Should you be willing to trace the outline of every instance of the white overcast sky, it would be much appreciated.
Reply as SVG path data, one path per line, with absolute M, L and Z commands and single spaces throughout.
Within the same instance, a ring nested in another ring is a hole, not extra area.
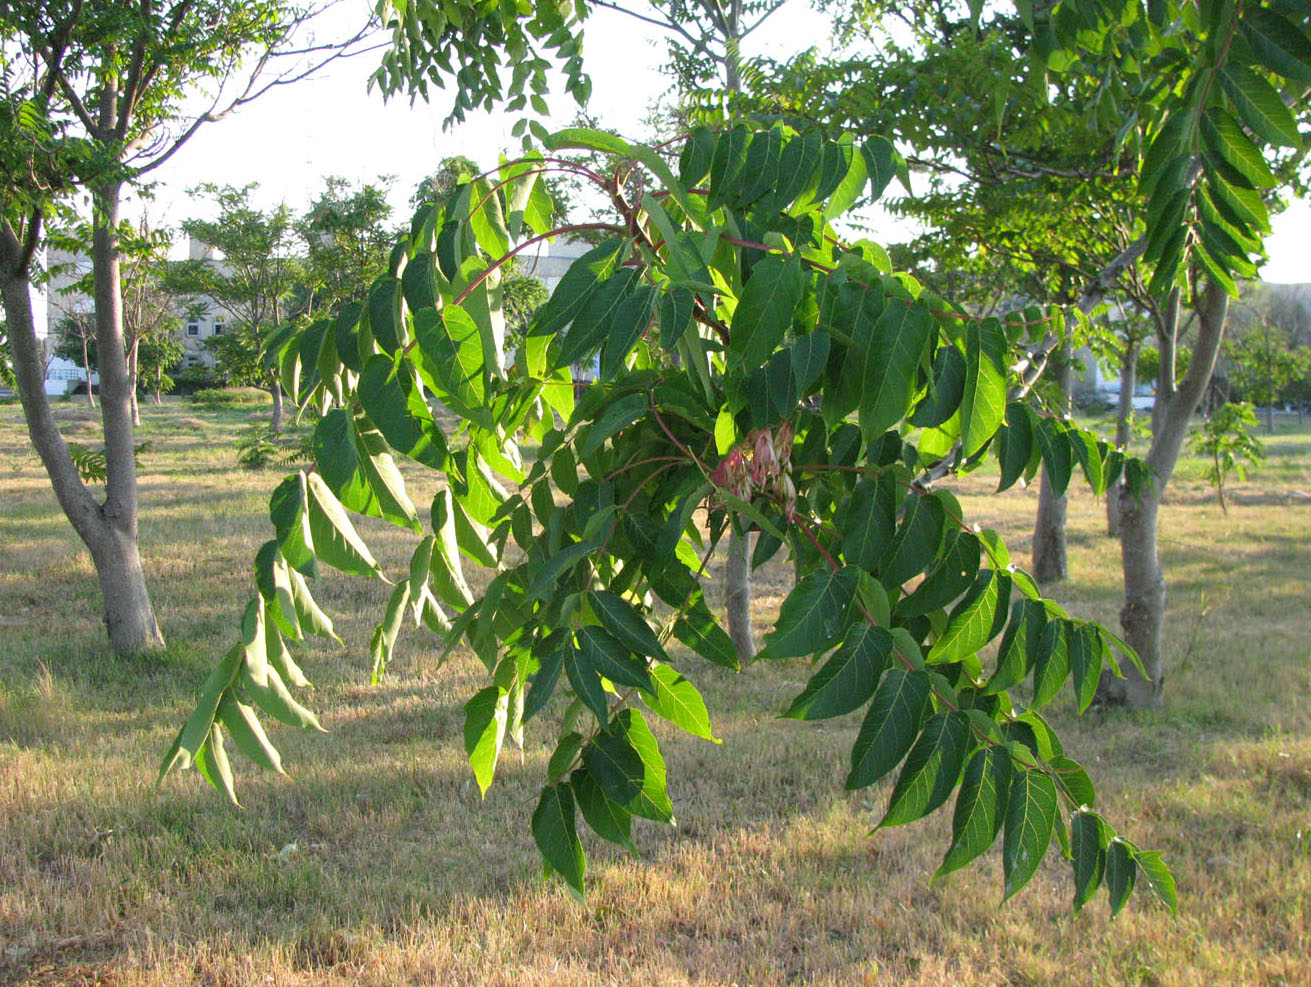
M 502 149 L 513 153 L 519 143 L 509 132 L 515 116 L 480 113 L 450 131 L 441 129 L 447 107 L 442 90 L 435 91 L 433 106 L 397 98 L 385 104 L 378 92 L 367 92 L 367 78 L 378 62 L 376 53 L 338 63 L 315 78 L 272 91 L 231 118 L 205 127 L 155 175 L 160 185 L 148 210 L 152 226 L 173 226 L 204 211 L 186 192 L 201 182 L 236 185 L 260 184 L 259 204 L 267 207 L 281 201 L 301 212 L 322 187 L 324 176 L 337 175 L 357 184 L 385 175 L 395 175 L 391 199 L 402 219 L 413 187 L 445 157 L 460 153 L 491 166 Z M 640 135 L 647 108 L 669 87 L 658 68 L 664 60 L 664 39 L 659 29 L 597 7 L 588 19 L 584 57 L 595 86 L 589 111 L 607 127 L 629 135 Z M 1274 221 L 1274 234 L 1265 241 L 1270 258 L 1262 273 L 1267 281 L 1311 283 L 1311 203 L 1296 201 Z M 793 0 L 747 41 L 747 54 L 785 58 L 812 45 L 825 46 L 829 22 L 801 0 Z M 874 238 L 892 242 L 909 235 L 892 220 L 875 220 Z M 557 95 L 550 105 L 559 115 L 555 126 L 567 126 L 574 110 L 572 99 Z

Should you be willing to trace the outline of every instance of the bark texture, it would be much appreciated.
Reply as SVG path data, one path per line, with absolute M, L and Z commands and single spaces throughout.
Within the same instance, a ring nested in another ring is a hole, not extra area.
M 1153 440 L 1146 461 L 1149 483 L 1136 497 L 1127 492 L 1121 499 L 1121 539 L 1125 597 L 1119 620 L 1126 640 L 1137 652 L 1146 672 L 1146 678 L 1126 661 L 1121 662 L 1122 679 L 1104 671 L 1098 694 L 1100 702 L 1139 709 L 1163 706 L 1165 674 L 1162 646 L 1162 632 L 1167 596 L 1157 548 L 1157 525 L 1160 503 L 1183 445 L 1192 416 L 1212 374 L 1223 336 L 1229 297 L 1217 286 L 1208 282 L 1196 304 L 1199 318 L 1198 340 L 1187 375 L 1176 388 L 1174 381 L 1174 337 L 1178 324 L 1178 293 L 1173 294 L 1161 341 L 1162 368 L 1153 414 Z
M 1118 448 L 1127 448 L 1130 439 L 1133 414 L 1133 395 L 1137 385 L 1138 343 L 1131 339 L 1127 344 L 1121 360 L 1115 443 Z M 1121 494 L 1121 484 L 1118 482 L 1109 486 L 1106 493 L 1107 525 L 1107 536 L 1116 537 L 1120 534 Z
M 725 603 L 730 637 L 736 650 L 739 662 L 744 664 L 754 658 L 756 650 L 751 621 L 750 557 L 752 540 L 749 533 L 740 533 L 734 528 L 730 535 L 725 571 Z
M 1067 499 L 1065 495 L 1055 496 L 1046 468 L 1041 470 L 1038 512 L 1035 521 L 1032 555 L 1033 575 L 1039 583 L 1050 583 L 1065 579 L 1068 574 L 1068 556 L 1066 534 Z M 1062 412 L 1068 414 L 1072 384 L 1072 344 L 1068 342 L 1062 346 L 1059 359 L 1056 363 L 1054 379 L 1061 398 Z

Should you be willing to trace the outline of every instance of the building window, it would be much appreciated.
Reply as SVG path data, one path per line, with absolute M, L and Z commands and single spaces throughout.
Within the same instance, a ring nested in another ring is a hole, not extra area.
M 190 337 L 195 337 L 199 336 L 199 322 L 193 320 L 186 323 L 186 334 Z
M 202 362 L 199 357 L 189 355 L 186 359 L 186 367 L 193 367 L 200 366 Z
M 222 335 L 224 331 L 224 324 L 221 322 L 214 322 L 213 335 Z

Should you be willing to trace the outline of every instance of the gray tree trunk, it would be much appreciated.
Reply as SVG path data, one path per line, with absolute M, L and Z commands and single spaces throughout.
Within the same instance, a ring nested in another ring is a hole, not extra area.
M 734 644 L 739 662 L 744 664 L 754 658 L 756 649 L 751 623 L 750 559 L 752 538 L 749 533 L 739 533 L 732 528 L 724 572 L 726 613 L 730 637 Z M 741 90 L 741 68 L 740 31 L 742 12 L 742 0 L 732 0 L 728 6 L 725 36 L 725 78 L 727 90 L 735 93 Z
M 89 344 L 88 339 L 84 333 L 81 340 L 83 360 L 83 365 L 86 387 L 86 396 L 88 407 L 95 409 L 95 403 L 92 386 L 89 353 Z
M 98 333 L 97 342 L 102 384 L 102 419 L 104 423 L 108 477 L 105 503 L 98 503 L 83 483 L 71 459 L 45 393 L 43 369 L 35 328 L 27 271 L 21 261 L 21 249 L 10 228 L 0 228 L 0 289 L 13 352 L 15 377 L 30 436 L 48 474 L 58 502 L 92 556 L 102 591 L 105 623 L 114 652 L 123 656 L 164 646 L 146 588 L 137 546 L 135 466 L 132 458 L 131 414 L 122 398 L 122 381 L 127 375 L 119 336 L 117 374 L 114 370 L 113 332 Z M 98 236 L 97 245 L 112 248 L 112 240 Z M 97 271 L 97 301 L 102 293 L 101 276 Z M 128 473 L 122 471 L 125 448 Z
M 128 361 L 128 382 L 130 397 L 132 423 L 134 427 L 139 427 L 141 423 L 138 398 L 137 394 L 138 376 L 137 360 L 138 356 L 138 344 L 134 342 L 129 352 Z
M 1115 442 L 1117 447 L 1127 449 L 1130 441 L 1133 412 L 1133 396 L 1136 385 L 1138 352 L 1139 348 L 1136 340 L 1128 340 L 1121 361 Z M 1121 482 L 1109 486 L 1106 493 L 1107 523 L 1107 535 L 1113 537 L 1118 536 L 1120 531 L 1120 516 Z
M 271 428 L 273 433 L 278 434 L 282 431 L 284 419 L 283 394 L 279 384 L 275 383 L 268 389 L 272 399 Z
M 752 631 L 751 619 L 750 559 L 752 538 L 749 533 L 740 533 L 735 529 L 731 529 L 725 571 L 725 603 L 730 637 L 736 650 L 739 663 L 749 662 L 756 655 L 756 647 Z
M 1187 374 L 1176 390 L 1173 375 L 1174 334 L 1178 325 L 1177 288 L 1161 336 L 1162 371 L 1153 412 L 1153 440 L 1145 462 L 1151 483 L 1135 497 L 1127 491 L 1121 499 L 1121 538 L 1125 599 L 1119 616 L 1126 642 L 1135 649 L 1147 673 L 1145 678 L 1127 661 L 1120 662 L 1123 679 L 1104 671 L 1098 692 L 1101 702 L 1138 709 L 1163 706 L 1164 663 L 1162 652 L 1162 632 L 1167 596 L 1157 548 L 1157 520 L 1162 497 L 1182 448 L 1192 416 L 1212 374 L 1223 336 L 1229 296 L 1213 283 L 1206 284 L 1198 303 L 1198 342 Z
M 1041 471 L 1039 502 L 1033 538 L 1032 561 L 1034 578 L 1042 584 L 1064 580 L 1068 574 L 1068 556 L 1066 534 L 1067 499 L 1065 495 L 1055 497 L 1045 466 Z M 1055 368 L 1055 380 L 1061 399 L 1063 413 L 1069 414 L 1072 385 L 1073 350 L 1071 341 L 1062 345 L 1060 358 Z

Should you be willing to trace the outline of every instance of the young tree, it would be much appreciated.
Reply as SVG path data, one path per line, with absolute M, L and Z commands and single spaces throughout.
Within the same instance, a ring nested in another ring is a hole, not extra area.
M 902 765 L 880 827 L 914 822 L 961 789 L 942 874 L 966 865 L 1000 837 L 1007 897 L 1026 884 L 1055 839 L 1073 856 L 1076 910 L 1105 882 L 1116 912 L 1137 876 L 1173 909 L 1174 883 L 1160 857 L 1120 838 L 1091 808 L 1093 786 L 1037 712 L 1070 680 L 1080 709 L 1089 704 L 1118 639 L 1045 600 L 993 531 L 978 531 L 926 467 L 959 444 L 963 469 L 996 455 L 1004 488 L 1042 467 L 1067 484 L 1075 461 L 1099 492 L 1124 466 L 1123 456 L 1067 422 L 1033 413 L 1021 400 L 1041 372 L 1061 311 L 979 320 L 905 276 L 894 274 L 881 248 L 843 241 L 832 223 L 859 197 L 881 193 L 901 164 L 890 142 L 743 126 L 690 134 L 675 165 L 662 150 L 584 129 L 557 133 L 542 154 L 501 165 L 476 199 L 460 190 L 418 213 L 389 273 L 331 325 L 293 335 L 273 356 L 318 368 L 300 401 L 327 410 L 314 432 L 315 464 L 280 483 L 269 505 L 275 535 L 256 554 L 256 587 L 235 646 L 216 668 L 163 764 L 163 773 L 192 765 L 233 798 L 227 741 L 268 769 L 281 766 L 258 714 L 306 728 L 319 724 L 290 691 L 307 683 L 285 642 L 334 630 L 308 589 L 318 563 L 374 579 L 385 575 L 349 514 L 379 517 L 412 534 L 414 549 L 371 640 L 374 679 L 384 674 L 405 623 L 427 624 L 453 646 L 465 640 L 487 667 L 487 683 L 465 704 L 464 744 L 480 790 L 490 786 L 504 742 L 525 743 L 527 726 L 555 700 L 554 750 L 530 829 L 548 867 L 581 895 L 586 864 L 577 817 L 599 837 L 630 848 L 633 817 L 672 822 L 665 763 L 645 717 L 660 716 L 697 737 L 714 739 L 710 711 L 692 683 L 697 658 L 737 669 L 736 649 L 707 606 L 699 579 L 731 526 L 758 527 L 764 557 L 787 549 L 798 577 L 756 659 L 827 658 L 785 713 L 807 722 L 867 709 L 845 784 L 862 790 Z M 606 238 L 574 264 L 528 330 L 524 359 L 506 368 L 489 273 L 556 230 L 523 204 L 559 150 L 598 149 L 610 160 L 592 179 L 614 202 Z M 395 459 L 401 455 L 433 470 L 441 484 L 425 525 Z M 576 403 L 568 366 L 599 353 L 600 376 Z M 457 434 L 443 435 L 428 408 L 435 397 L 458 414 Z M 464 559 L 490 569 L 481 598 L 470 592 Z M 1035 694 L 1021 711 L 1005 691 L 1031 677 Z M 999 658 L 986 672 L 979 651 L 1000 637 Z M 621 194 L 638 171 L 640 200 Z M 520 457 L 524 443 L 539 445 L 534 463 Z
M 397 232 L 388 225 L 392 211 L 386 199 L 391 179 L 385 178 L 353 189 L 344 178 L 328 177 L 323 190 L 296 226 L 305 247 L 302 273 L 305 284 L 298 287 L 297 315 L 309 320 L 330 315 L 343 300 L 359 296 L 387 266 L 388 256 Z
M 206 338 L 206 345 L 215 355 L 221 370 L 232 383 L 268 389 L 273 401 L 271 426 L 275 434 L 281 430 L 284 412 L 279 368 L 266 362 L 262 351 L 266 340 L 283 328 L 295 287 L 305 282 L 304 265 L 297 253 L 298 235 L 292 212 L 284 203 L 265 213 L 251 202 L 257 186 L 253 184 L 238 188 L 208 184 L 192 191 L 208 198 L 219 211 L 215 220 L 187 220 L 182 223 L 182 231 L 217 251 L 221 258 L 183 261 L 175 273 L 177 291 L 194 297 L 203 296 L 230 316 L 232 321 L 222 335 Z
M 21 0 L 6 4 L 0 23 L 0 293 L 10 334 L 15 375 L 31 437 L 66 516 L 91 553 L 102 590 L 105 622 L 113 650 L 121 656 L 163 645 L 142 569 L 137 541 L 138 498 L 132 427 L 133 386 L 123 334 L 119 236 L 122 189 L 166 162 L 205 123 L 219 119 L 274 86 L 302 78 L 317 65 L 351 48 L 301 39 L 320 6 L 299 7 L 274 0 L 225 0 L 199 5 L 187 0 L 117 4 Z M 75 190 L 88 191 L 92 201 L 94 292 L 107 477 L 103 500 L 93 496 L 79 478 L 45 396 L 30 288 L 42 275 L 34 263 L 46 223 Z
M 1251 433 L 1251 427 L 1258 423 L 1251 403 L 1224 403 L 1207 418 L 1201 428 L 1190 437 L 1190 447 L 1194 452 L 1205 456 L 1211 461 L 1204 475 L 1205 479 L 1216 488 L 1218 501 L 1223 513 L 1227 515 L 1227 506 L 1224 494 L 1224 485 L 1230 475 L 1236 475 L 1241 479 L 1246 478 L 1246 467 L 1248 463 L 1255 465 L 1264 459 L 1264 446 Z
M 1231 382 L 1243 401 L 1263 406 L 1266 432 L 1274 434 L 1274 406 L 1291 386 L 1306 376 L 1311 367 L 1311 350 L 1292 347 L 1287 333 L 1268 323 L 1262 323 L 1224 347 L 1230 367 Z

